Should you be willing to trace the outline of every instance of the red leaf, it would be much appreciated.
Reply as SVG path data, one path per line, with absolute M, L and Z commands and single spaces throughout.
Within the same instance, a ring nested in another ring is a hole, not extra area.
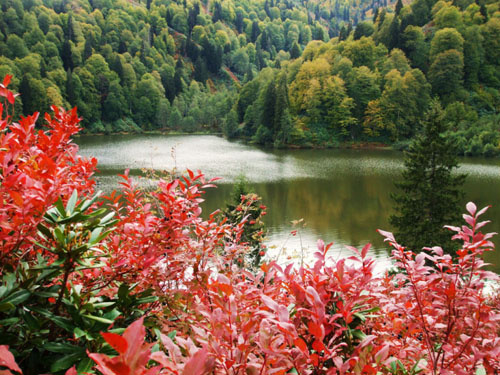
M 97 369 L 104 375 L 132 375 L 129 366 L 121 361 L 120 357 L 110 358 L 104 354 L 92 353 L 87 354 L 97 365 Z
M 127 340 L 121 336 L 117 334 L 105 332 L 101 333 L 102 337 L 103 336 L 107 343 L 111 345 L 119 354 L 123 354 L 127 351 L 128 345 Z
M 312 345 L 312 347 L 315 351 L 320 353 L 326 349 L 322 341 L 318 340 L 315 340 Z
M 306 353 L 308 352 L 308 348 L 306 343 L 305 342 L 302 338 L 297 338 L 294 340 L 294 344 L 303 352 Z
M 8 368 L 14 371 L 16 371 L 22 374 L 22 371 L 17 364 L 13 355 L 8 349 L 8 345 L 0 345 L 0 366 L 3 366 Z
M 137 354 L 141 351 L 140 348 L 144 341 L 146 331 L 143 325 L 144 316 L 130 325 L 125 331 L 123 337 L 126 341 L 128 345 L 127 352 L 126 356 L 128 357 Z
M 76 367 L 74 366 L 70 368 L 70 370 L 69 368 L 65 374 L 66 375 L 77 375 Z
M 3 86 L 6 87 L 8 86 L 12 78 L 12 75 L 8 75 L 8 73 L 4 78 L 3 82 Z
M 317 339 L 322 340 L 323 338 L 323 331 L 322 327 L 314 322 L 310 321 L 308 325 L 309 331 L 312 335 L 314 335 Z
M 316 367 L 318 366 L 319 362 L 319 358 L 318 354 L 314 353 L 310 356 L 312 364 Z
M 213 369 L 215 364 L 213 358 L 208 357 L 208 354 L 206 348 L 203 348 L 195 353 L 191 359 L 187 362 L 185 366 L 182 375 L 201 375 L 210 373 Z
M 11 197 L 18 206 L 23 206 L 23 199 L 21 195 L 16 191 L 12 191 L 14 190 L 10 191 L 9 192 L 9 193 Z
M 15 97 L 13 93 L 9 91 L 8 91 L 7 95 L 7 99 L 9 102 L 9 103 L 13 105 L 15 102 Z

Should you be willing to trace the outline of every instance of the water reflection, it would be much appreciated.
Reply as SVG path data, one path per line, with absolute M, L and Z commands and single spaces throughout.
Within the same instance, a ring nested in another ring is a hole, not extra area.
M 218 176 L 224 178 L 218 188 L 209 190 L 206 195 L 205 211 L 210 212 L 223 206 L 232 189 L 232 184 L 238 176 L 245 176 L 269 208 L 265 219 L 269 229 L 269 244 L 275 247 L 274 256 L 283 247 L 287 248 L 292 256 L 299 256 L 301 245 L 310 255 L 318 238 L 335 242 L 334 252 L 339 253 L 344 245 L 363 246 L 367 241 L 373 244 L 372 254 L 381 259 L 387 259 L 387 248 L 375 229 L 380 228 L 392 230 L 387 220 L 392 211 L 390 192 L 394 191 L 393 181 L 398 179 L 402 168 L 402 154 L 386 150 L 264 150 L 213 136 L 115 136 L 111 137 L 82 137 L 78 139 L 82 155 L 98 157 L 101 174 L 99 178 L 100 189 L 109 190 L 117 187 L 116 174 L 130 167 L 133 174 L 139 174 L 141 168 L 192 170 L 200 170 L 209 177 Z M 461 169 L 469 175 L 466 185 L 466 196 L 463 203 L 472 200 L 479 206 L 494 205 L 486 217 L 494 222 L 485 228 L 489 231 L 500 231 L 500 205 L 498 200 L 500 189 L 500 160 L 463 159 Z M 307 226 L 301 229 L 300 236 L 289 236 L 293 228 L 290 221 L 303 218 Z M 498 252 L 486 256 L 487 261 L 494 263 L 494 270 L 500 273 L 500 257 Z

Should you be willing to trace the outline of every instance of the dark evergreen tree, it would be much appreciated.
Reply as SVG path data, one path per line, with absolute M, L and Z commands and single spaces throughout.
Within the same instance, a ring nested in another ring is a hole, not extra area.
M 204 82 L 206 81 L 208 77 L 208 73 L 207 68 L 205 61 L 201 58 L 199 57 L 196 61 L 194 67 L 194 79 L 199 82 Z
M 236 30 L 237 28 L 238 33 L 242 33 L 243 32 L 244 24 L 244 20 L 243 13 L 240 11 L 242 10 L 237 9 L 236 13 L 236 17 L 234 22 L 235 24 Z
M 265 126 L 270 132 L 272 138 L 274 134 L 274 129 L 276 109 L 276 88 L 274 80 L 267 85 L 265 90 L 262 105 L 261 117 L 260 121 L 262 126 Z
M 390 25 L 389 30 L 389 36 L 386 47 L 390 50 L 399 46 L 400 36 L 400 26 L 398 17 L 395 15 Z
M 63 66 L 65 70 L 71 69 L 71 71 L 74 67 L 72 55 L 71 45 L 68 39 L 66 39 L 63 43 L 61 51 L 61 59 L 63 63 Z
M 373 23 L 375 23 L 379 14 L 379 9 L 378 6 L 375 10 L 373 17 Z
M 341 41 L 346 40 L 347 36 L 347 30 L 344 25 L 343 25 L 341 29 L 340 28 L 339 37 L 339 41 Z
M 83 55 L 83 59 L 84 61 L 88 59 L 92 54 L 92 39 L 90 35 L 85 40 Z
M 215 23 L 220 20 L 222 20 L 222 7 L 220 3 L 221 2 L 215 2 L 214 5 L 214 9 L 212 17 L 212 22 Z
M 403 5 L 402 0 L 397 0 L 397 2 L 395 8 L 395 13 L 398 17 L 400 13 L 402 8 L 403 8 Z
M 257 39 L 261 32 L 257 21 L 255 19 L 252 24 L 251 33 L 251 39 L 252 43 L 255 43 Z
M 385 19 L 386 15 L 386 13 L 387 13 L 385 8 L 384 7 L 380 13 L 379 21 L 379 25 L 382 25 Z
M 178 94 L 182 92 L 184 87 L 183 84 L 182 80 L 182 76 L 183 64 L 180 58 L 177 60 L 176 67 L 173 81 L 174 85 L 174 97 Z
M 190 34 L 192 30 L 195 25 L 196 25 L 197 21 L 197 16 L 198 16 L 200 12 L 200 8 L 199 3 L 195 3 L 193 7 L 189 9 L 188 18 L 188 22 L 189 32 Z
M 74 41 L 73 18 L 72 20 L 72 14 L 69 14 L 67 21 L 65 33 L 65 38 L 68 40 Z
M 396 240 L 413 251 L 420 251 L 423 247 L 442 246 L 446 252 L 451 253 L 454 248 L 449 230 L 443 228 L 444 225 L 455 225 L 459 223 L 461 210 L 462 191 L 465 175 L 453 173 L 458 166 L 455 147 L 452 141 L 443 134 L 448 128 L 443 120 L 443 112 L 438 101 L 433 102 L 422 123 L 422 132 L 414 141 L 405 155 L 404 162 L 405 169 L 402 174 L 402 180 L 395 184 L 400 192 L 392 196 L 396 204 L 396 214 L 390 217 L 390 222 L 395 228 Z
M 73 75 L 70 69 L 67 70 L 66 81 L 66 98 L 68 102 L 69 102 L 71 106 L 75 106 L 78 98 L 75 91 L 75 87 L 73 79 Z
M 488 19 L 488 14 L 487 9 L 483 1 L 480 6 L 480 13 L 483 17 L 484 21 L 485 24 L 487 22 L 489 18 Z
M 252 65 L 253 64 L 248 64 L 247 72 L 246 73 L 244 78 L 244 82 L 249 82 L 253 80 L 254 78 L 253 70 Z
M 296 58 L 300 57 L 301 53 L 300 47 L 297 42 L 294 42 L 290 51 L 290 56 L 292 59 L 296 59 Z
M 347 32 L 347 37 L 351 34 L 353 27 L 352 22 L 349 22 L 348 25 L 347 30 L 346 34 Z
M 275 91 L 275 104 L 273 130 L 273 139 L 279 143 L 284 144 L 288 141 L 289 129 L 282 129 L 282 125 L 286 123 L 286 118 L 284 121 L 284 116 L 289 116 L 288 110 L 289 106 L 289 102 L 287 81 L 287 77 L 286 72 L 281 72 L 277 77 L 276 82 L 277 80 Z
M 172 26 L 173 15 L 173 11 L 169 8 L 168 7 L 165 18 L 168 26 Z

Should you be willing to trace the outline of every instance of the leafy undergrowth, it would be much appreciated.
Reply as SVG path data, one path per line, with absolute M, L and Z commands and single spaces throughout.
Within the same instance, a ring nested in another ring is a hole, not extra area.
M 190 170 L 184 178 L 160 180 L 156 191 L 145 193 L 124 173 L 121 190 L 100 198 L 94 191 L 96 161 L 79 158 L 70 137 L 80 130 L 76 110 L 68 112 L 53 106 L 53 117 L 46 115 L 46 130 L 35 130 L 36 114 L 13 123 L 11 113 L 15 97 L 8 89 L 9 76 L 0 87 L 4 103 L 0 108 L 0 237 L 1 245 L 0 328 L 0 374 L 151 374 L 250 374 L 473 374 L 479 371 L 494 375 L 500 371 L 500 294 L 487 295 L 484 291 L 485 280 L 499 281 L 497 275 L 483 270 L 482 253 L 493 249 L 491 235 L 479 232 L 486 222 L 477 221 L 486 209 L 478 211 L 473 203 L 467 204 L 466 226 L 451 229 L 463 244 L 454 258 L 436 247 L 417 254 L 398 244 L 391 233 L 380 231 L 393 248 L 392 257 L 400 272 L 376 277 L 374 260 L 368 257 L 369 244 L 361 249 L 352 248 L 352 257 L 338 260 L 328 259 L 329 246 L 318 240 L 315 264 L 284 268 L 275 263 L 263 263 L 255 272 L 245 265 L 248 248 L 241 239 L 248 217 L 235 224 L 227 222 L 214 212 L 207 221 L 200 217 L 203 190 L 213 184 Z

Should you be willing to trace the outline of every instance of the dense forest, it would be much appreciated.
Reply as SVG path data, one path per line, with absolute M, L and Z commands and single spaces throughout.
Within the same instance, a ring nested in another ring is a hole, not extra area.
M 404 148 L 420 128 L 419 122 L 433 97 L 438 97 L 444 109 L 449 133 L 461 154 L 493 156 L 499 153 L 500 127 L 500 21 L 499 2 L 490 0 L 458 0 L 453 2 L 417 0 L 410 3 L 364 0 L 303 1 L 285 0 L 251 1 L 247 0 L 199 1 L 148 0 L 144 3 L 118 0 L 3 0 L 0 24 L 0 75 L 14 74 L 12 87 L 22 94 L 15 111 L 28 115 L 36 109 L 49 111 L 49 104 L 77 107 L 88 133 L 138 132 L 152 130 L 191 132 L 196 131 L 222 132 L 229 138 L 243 138 L 259 144 L 276 146 L 329 147 L 348 142 L 378 142 Z
M 282 65 L 281 69 L 264 69 L 257 78 L 243 86 L 236 105 L 237 122 L 242 123 L 243 127 L 234 128 L 258 143 L 267 144 L 331 145 L 348 141 L 378 141 L 403 147 L 421 130 L 420 122 L 433 97 L 437 97 L 445 110 L 448 136 L 452 138 L 460 154 L 493 156 L 499 152 L 500 122 L 498 111 L 500 107 L 500 44 L 499 2 L 477 4 L 472 1 L 458 1 L 452 4 L 442 1 L 417 0 L 406 6 L 398 2 L 393 12 L 386 9 L 376 10 L 372 21 L 361 21 L 352 33 L 334 38 L 328 42 L 313 41 L 308 44 L 299 58 Z
M 77 106 L 88 132 L 135 131 L 161 129 L 185 131 L 201 130 L 220 131 L 225 116 L 233 105 L 240 82 L 251 80 L 258 71 L 268 66 L 278 67 L 281 62 L 300 56 L 303 49 L 312 39 L 325 41 L 358 20 L 364 19 L 367 13 L 377 2 L 344 0 L 332 1 L 326 4 L 316 1 L 297 3 L 291 0 L 239 1 L 230 0 L 201 2 L 161 0 L 143 2 L 87 0 L 64 1 L 2 0 L 2 13 L 0 21 L 0 75 L 11 74 L 15 77 L 11 85 L 21 93 L 18 113 L 30 114 L 36 109 L 48 110 L 49 104 Z

